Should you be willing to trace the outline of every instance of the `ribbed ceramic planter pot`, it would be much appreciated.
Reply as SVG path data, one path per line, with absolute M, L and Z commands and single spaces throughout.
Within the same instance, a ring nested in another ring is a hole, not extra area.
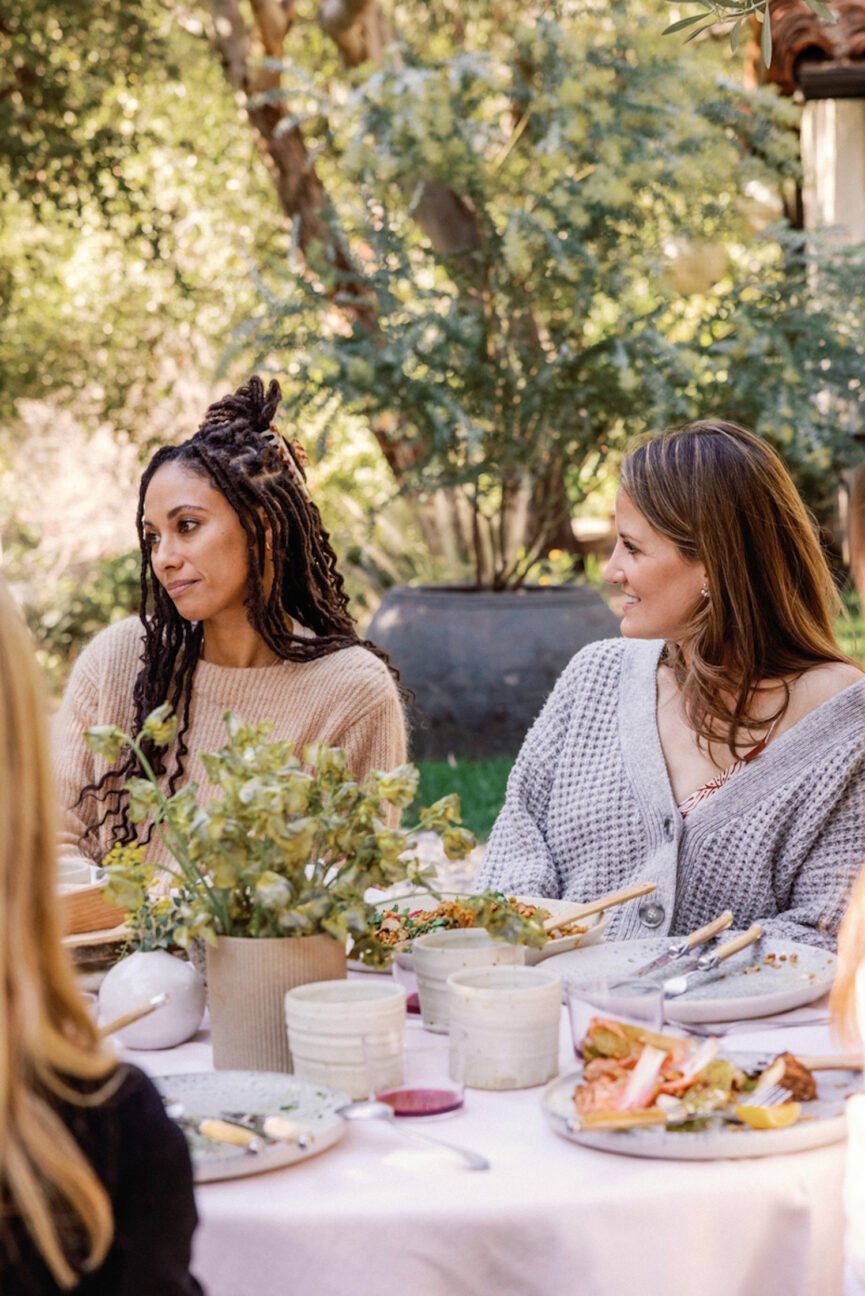
M 220 937 L 216 947 L 207 946 L 207 973 L 214 1068 L 291 1072 L 291 1065 L 284 1011 L 284 999 L 287 991 L 301 984 L 346 978 L 345 946 L 327 934 L 292 938 L 254 938 Z

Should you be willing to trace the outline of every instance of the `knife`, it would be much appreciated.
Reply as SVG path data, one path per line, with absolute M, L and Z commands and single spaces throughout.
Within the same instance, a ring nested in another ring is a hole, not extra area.
M 733 913 L 728 910 L 717 918 L 689 935 L 677 939 L 671 942 L 664 951 L 653 960 L 630 975 L 634 978 L 644 976 L 678 960 L 725 930 L 733 923 Z
M 722 961 L 757 941 L 762 935 L 762 929 L 758 924 L 754 924 L 746 931 L 735 936 L 712 951 L 699 956 L 683 966 L 680 974 L 662 983 L 664 996 L 668 998 L 679 996 L 687 990 L 690 978 L 694 975 L 713 971 Z

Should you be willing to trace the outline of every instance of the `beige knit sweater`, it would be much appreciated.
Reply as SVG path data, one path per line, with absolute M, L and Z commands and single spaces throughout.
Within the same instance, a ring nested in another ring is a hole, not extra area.
M 231 668 L 200 661 L 194 674 L 184 781 L 196 781 L 204 798 L 213 794 L 198 754 L 218 750 L 226 740 L 223 716 L 228 709 L 250 724 L 270 720 L 274 738 L 294 741 L 299 751 L 308 741 L 319 740 L 346 749 L 350 769 L 361 778 L 371 769 L 390 770 L 406 760 L 405 726 L 397 689 L 384 663 L 366 649 L 357 645 L 308 662 L 283 661 L 263 668 Z M 128 618 L 99 633 L 77 660 L 53 726 L 54 765 L 63 818 L 60 853 L 63 858 L 99 862 L 111 845 L 111 822 L 85 837 L 86 829 L 105 812 L 90 796 L 76 806 L 82 788 L 99 780 L 109 765 L 92 754 L 84 743 L 83 730 L 94 724 L 117 724 L 129 732 L 133 722 L 132 694 L 141 654 L 142 629 L 138 618 Z M 163 846 L 154 839 L 148 849 L 148 858 L 162 865 L 169 861 Z M 169 751 L 168 770 L 174 764 Z

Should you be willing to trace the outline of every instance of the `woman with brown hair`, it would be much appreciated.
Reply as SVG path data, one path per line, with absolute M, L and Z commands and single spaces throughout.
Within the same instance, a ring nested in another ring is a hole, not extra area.
M 63 859 L 98 863 L 114 843 L 134 840 L 123 783 L 139 771 L 133 755 L 116 771 L 88 751 L 82 733 L 91 725 L 114 724 L 134 733 L 153 709 L 168 700 L 179 718 L 178 733 L 168 752 L 148 750 L 151 763 L 171 793 L 191 779 L 207 785 L 199 753 L 217 750 L 225 743 L 224 713 L 229 709 L 251 725 L 270 720 L 276 738 L 293 741 L 299 753 L 313 739 L 346 749 L 349 768 L 360 779 L 371 769 L 390 770 L 405 761 L 405 730 L 397 683 L 380 650 L 358 637 L 334 551 L 306 484 L 303 455 L 297 442 L 286 440 L 273 423 L 282 393 L 274 380 L 266 390 L 257 376 L 210 407 L 197 433 L 184 443 L 159 449 L 141 479 L 137 523 L 142 556 L 140 617 L 123 620 L 98 634 L 76 663 L 55 726 L 55 761 L 64 817 Z M 166 849 L 154 839 L 149 852 L 154 862 L 168 864 Z
M 625 458 L 616 508 L 617 543 L 604 575 L 622 591 L 622 639 L 590 644 L 571 661 L 526 739 L 509 780 L 506 802 L 492 833 L 479 881 L 483 886 L 583 901 L 643 879 L 657 884 L 651 896 L 615 910 L 607 936 L 620 939 L 691 932 L 730 907 L 740 928 L 758 920 L 775 935 L 831 947 L 865 848 L 865 701 L 862 672 L 839 648 L 832 629 L 839 601 L 813 525 L 779 457 L 761 440 L 729 422 L 705 421 L 649 439 Z
M 189 1272 L 191 1238 L 196 1222 L 190 1162 L 182 1133 L 167 1118 L 156 1090 L 139 1070 L 119 1065 L 102 1041 L 78 991 L 61 943 L 55 900 L 56 814 L 44 720 L 45 700 L 26 629 L 4 587 L 0 584 L 0 1023 L 0 1290 L 4 1296 L 45 1296 L 72 1289 L 84 1296 L 189 1296 L 202 1290 Z

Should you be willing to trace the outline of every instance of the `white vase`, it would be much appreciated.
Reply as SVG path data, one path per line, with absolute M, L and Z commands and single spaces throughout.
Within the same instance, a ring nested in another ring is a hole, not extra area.
M 168 997 L 168 1002 L 147 1016 L 117 1032 L 116 1037 L 125 1047 L 142 1050 L 171 1048 L 191 1038 L 200 1027 L 205 1005 L 205 989 L 202 979 L 191 964 L 162 950 L 134 952 L 111 968 L 102 982 L 99 992 L 99 1019 L 103 1025 L 146 1004 L 154 996 L 164 992 Z

